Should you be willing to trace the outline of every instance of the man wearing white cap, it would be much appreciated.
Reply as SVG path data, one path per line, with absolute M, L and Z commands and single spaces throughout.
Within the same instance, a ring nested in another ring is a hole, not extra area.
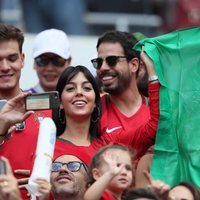
M 33 94 L 34 93 L 38 93 L 50 91 L 55 90 L 58 79 L 65 68 L 69 66 L 71 62 L 70 44 L 67 35 L 63 31 L 55 29 L 49 29 L 39 33 L 36 37 L 33 44 L 34 69 L 36 70 L 38 76 L 39 82 L 37 85 L 32 88 L 28 89 L 31 90 Z

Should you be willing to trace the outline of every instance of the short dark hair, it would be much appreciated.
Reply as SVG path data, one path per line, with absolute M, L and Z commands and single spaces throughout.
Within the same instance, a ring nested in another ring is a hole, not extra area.
M 133 35 L 132 33 L 119 31 L 107 31 L 109 32 L 105 32 L 102 36 L 99 37 L 96 48 L 97 48 L 98 51 L 99 45 L 105 42 L 118 43 L 122 46 L 124 53 L 124 54 L 127 58 L 128 61 L 135 57 L 140 58 L 140 56 L 139 52 L 133 49 L 133 48 L 137 42 L 137 40 Z
M 100 138 L 100 135 L 98 126 L 99 122 L 98 124 L 101 114 L 101 104 L 100 93 L 99 88 L 95 79 L 91 73 L 86 67 L 79 65 L 77 66 L 70 66 L 65 69 L 61 75 L 59 79 L 57 84 L 56 89 L 59 93 L 59 97 L 61 98 L 62 93 L 67 83 L 69 83 L 72 78 L 80 72 L 82 72 L 86 78 L 91 84 L 95 93 L 95 99 L 96 107 L 92 113 L 90 128 L 90 132 L 91 140 L 94 138 Z M 61 135 L 65 129 L 66 125 L 66 120 L 63 124 L 59 119 L 54 119 L 57 129 L 58 134 L 56 135 Z M 65 118 L 64 109 L 60 110 L 60 117 Z
M 12 40 L 16 40 L 18 42 L 19 48 L 20 53 L 22 53 L 22 48 L 24 40 L 24 36 L 22 31 L 16 27 L 11 25 L 1 24 L 0 25 L 0 42 L 2 42 Z

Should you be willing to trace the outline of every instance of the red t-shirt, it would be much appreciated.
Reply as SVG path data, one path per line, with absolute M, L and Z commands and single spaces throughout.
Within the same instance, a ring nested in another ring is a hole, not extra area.
M 122 131 L 128 131 L 130 130 L 134 131 L 140 126 L 143 124 L 147 123 L 150 117 L 150 113 L 149 108 L 146 104 L 145 100 L 143 100 L 142 104 L 135 114 L 129 117 L 126 116 L 122 113 L 120 111 L 113 102 L 109 100 L 109 95 L 106 95 L 102 96 L 102 114 L 100 122 L 100 129 L 101 133 L 108 133 L 106 134 L 114 133 L 118 133 Z
M 37 121 L 43 117 L 51 117 L 53 113 L 49 110 L 44 110 L 46 111 L 37 111 L 28 118 L 25 122 L 25 129 L 20 131 L 16 131 L 12 132 L 11 136 L 7 141 L 6 139 L 4 143 L 0 148 L 0 156 L 2 156 L 6 157 L 9 161 L 11 165 L 13 171 L 17 169 L 21 169 L 32 170 L 33 164 L 34 164 L 35 154 L 36 149 L 39 130 L 39 121 Z M 21 192 L 23 200 L 24 199 L 30 199 L 30 197 L 27 197 L 27 192 L 24 188 Z M 16 178 L 27 178 L 26 176 L 22 176 L 16 175 Z

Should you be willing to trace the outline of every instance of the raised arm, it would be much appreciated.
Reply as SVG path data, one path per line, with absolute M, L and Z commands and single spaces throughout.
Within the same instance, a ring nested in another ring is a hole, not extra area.
M 21 93 L 15 97 L 9 100 L 5 105 L 0 112 L 0 143 L 1 145 L 4 141 L 4 140 L 8 133 L 9 128 L 17 123 L 24 121 L 25 119 L 33 113 L 33 111 L 27 111 L 26 113 L 25 106 L 25 97 L 31 94 L 30 92 L 25 92 L 27 93 Z

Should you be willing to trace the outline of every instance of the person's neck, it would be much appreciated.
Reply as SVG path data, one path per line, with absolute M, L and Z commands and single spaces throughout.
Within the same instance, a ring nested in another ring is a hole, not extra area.
M 90 118 L 84 120 L 80 120 L 76 121 L 69 117 L 67 119 L 67 126 L 65 130 L 61 136 L 59 137 L 65 139 L 71 142 L 76 145 L 85 146 L 91 145 L 90 144 L 90 135 L 89 131 L 90 125 Z
M 142 103 L 142 97 L 138 90 L 138 89 L 136 85 L 128 88 L 120 94 L 116 95 L 109 94 L 110 100 L 120 111 L 122 113 L 126 116 L 129 117 L 136 113 L 140 107 Z
M 13 98 L 22 92 L 23 91 L 19 88 L 15 88 L 17 89 L 9 90 L 0 91 L 0 99 L 4 99 L 9 100 Z

